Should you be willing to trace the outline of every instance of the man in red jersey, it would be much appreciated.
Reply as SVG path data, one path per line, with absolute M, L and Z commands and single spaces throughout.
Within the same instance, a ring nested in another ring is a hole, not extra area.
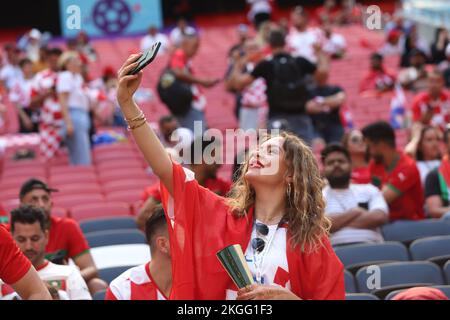
M 45 211 L 47 227 L 49 230 L 49 239 L 46 248 L 47 253 L 46 258 L 51 261 L 62 260 L 66 262 L 70 257 L 80 269 L 81 274 L 88 285 L 90 292 L 93 294 L 98 291 L 106 289 L 107 285 L 104 281 L 98 278 L 97 270 L 87 242 L 77 222 L 71 219 L 51 216 L 51 211 L 53 204 L 51 197 L 51 192 L 58 191 L 49 187 L 42 181 L 35 179 L 30 179 L 22 185 L 19 196 L 21 204 L 27 204 L 36 206 L 41 208 Z
M 389 206 L 390 212 L 390 220 L 419 220 L 424 218 L 424 213 L 423 209 L 424 201 L 424 195 L 419 172 L 414 160 L 403 153 L 396 150 L 395 135 L 394 131 L 390 125 L 383 121 L 379 121 L 366 126 L 362 131 L 372 159 L 369 166 L 373 184 L 381 189 L 384 197 Z

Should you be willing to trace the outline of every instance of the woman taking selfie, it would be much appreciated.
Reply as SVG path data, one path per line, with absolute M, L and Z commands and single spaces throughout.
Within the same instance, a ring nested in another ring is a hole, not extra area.
M 335 254 L 328 239 L 329 221 L 324 215 L 324 201 L 322 197 L 322 183 L 314 157 L 308 147 L 296 136 L 285 133 L 265 140 L 251 153 L 230 193 L 229 198 L 223 198 L 200 186 L 191 172 L 172 161 L 155 134 L 147 123 L 144 115 L 132 98 L 142 79 L 142 71 L 135 75 L 126 74 L 136 66 L 135 60 L 141 55 L 131 55 L 118 72 L 119 82 L 117 97 L 130 129 L 141 151 L 156 175 L 160 178 L 162 197 L 166 213 L 172 221 L 170 230 L 173 279 L 171 299 L 301 299 L 344 299 L 344 287 L 343 266 Z M 226 247 L 240 243 L 256 284 L 238 290 L 216 257 L 216 253 Z

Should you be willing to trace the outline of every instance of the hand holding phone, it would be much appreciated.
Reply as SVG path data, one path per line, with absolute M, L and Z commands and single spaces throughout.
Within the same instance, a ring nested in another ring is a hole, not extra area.
M 152 62 L 155 58 L 157 54 L 157 53 L 161 46 L 161 42 L 156 42 L 150 49 L 144 52 L 140 58 L 136 61 L 137 65 L 137 66 L 128 73 L 128 75 L 132 75 L 136 74 Z

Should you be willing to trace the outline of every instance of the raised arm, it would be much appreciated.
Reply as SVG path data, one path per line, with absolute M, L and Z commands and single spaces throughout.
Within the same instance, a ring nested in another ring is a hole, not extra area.
M 136 129 L 131 129 L 132 134 L 136 142 L 144 157 L 154 172 L 166 187 L 170 194 L 172 194 L 172 163 L 167 152 L 152 129 L 147 124 L 138 126 L 138 123 L 131 123 L 132 126 L 136 125 Z M 139 86 L 142 78 L 142 71 L 135 75 L 128 75 L 126 74 L 138 64 L 135 61 L 139 58 L 141 54 L 133 54 L 127 59 L 118 72 L 118 81 L 117 98 L 123 114 L 127 120 L 131 120 L 139 117 L 142 112 L 133 99 L 133 95 Z

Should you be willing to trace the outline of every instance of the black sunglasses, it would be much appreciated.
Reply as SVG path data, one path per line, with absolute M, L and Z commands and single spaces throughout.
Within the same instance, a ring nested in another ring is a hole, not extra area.
M 265 247 L 265 242 L 263 238 L 258 237 L 251 240 L 251 244 L 253 249 L 258 253 L 262 252 L 263 251 Z M 269 232 L 269 229 L 267 225 L 260 223 L 255 223 L 256 230 L 257 234 L 264 236 L 267 236 Z

